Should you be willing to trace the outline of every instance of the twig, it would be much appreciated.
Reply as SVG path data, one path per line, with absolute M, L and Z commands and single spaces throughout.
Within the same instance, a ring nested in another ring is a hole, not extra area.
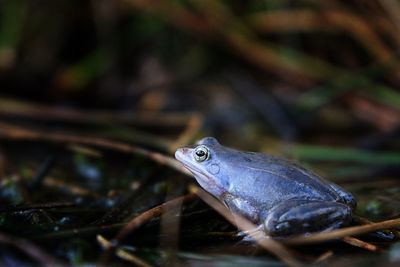
M 43 185 L 50 188 L 54 188 L 72 195 L 84 196 L 96 198 L 100 197 L 100 194 L 96 192 L 87 189 L 79 186 L 75 184 L 68 183 L 59 179 L 51 177 L 46 177 L 44 181 L 43 180 Z
M 160 205 L 146 211 L 138 216 L 134 218 L 128 223 L 118 223 L 109 225 L 97 226 L 93 226 L 82 228 L 78 228 L 55 232 L 38 236 L 34 238 L 40 240 L 45 239 L 64 238 L 70 236 L 78 236 L 89 235 L 97 233 L 101 233 L 121 229 L 118 235 L 114 240 L 120 241 L 128 234 L 136 229 L 144 223 L 149 220 L 161 214 L 166 206 L 172 205 L 181 201 L 186 201 L 191 199 L 195 197 L 192 193 L 187 195 L 183 196 L 164 203 Z
M 68 183 L 64 181 L 50 176 L 46 176 L 43 181 L 43 186 L 54 189 L 62 191 L 72 195 L 84 196 L 88 197 L 99 198 L 100 194 L 82 187 L 75 184 Z M 28 179 L 32 180 L 33 179 L 31 175 L 27 176 L 29 177 L 25 177 L 23 178 Z M 26 172 L 31 172 L 34 173 L 32 169 L 28 168 Z
M 284 240 L 283 243 L 293 245 L 298 245 L 318 243 L 324 242 L 332 240 L 349 236 L 358 235 L 373 232 L 379 230 L 387 229 L 400 226 L 400 217 L 399 219 L 389 220 L 381 222 L 358 226 L 349 227 L 341 229 L 335 230 L 329 232 L 317 233 L 306 236 L 294 237 L 290 239 Z
M 197 195 L 211 207 L 219 213 L 232 224 L 237 226 L 240 229 L 249 233 L 250 236 L 263 248 L 276 256 L 286 264 L 294 267 L 303 266 L 284 245 L 279 242 L 272 239 L 260 238 L 257 232 L 251 231 L 258 227 L 238 214 L 233 215 L 229 210 L 218 201 L 212 197 L 202 189 L 194 185 L 189 188 L 189 190 Z
M 362 17 L 343 10 L 325 10 L 322 12 L 307 10 L 286 10 L 282 11 L 276 11 L 260 12 L 253 15 L 248 19 L 254 27 L 259 31 L 267 32 L 298 31 L 308 31 L 321 29 L 328 30 L 339 30 L 347 32 L 351 35 L 359 39 L 361 44 L 367 47 L 377 60 L 384 63 L 394 58 L 393 54 L 389 48 L 383 43 L 379 37 L 364 20 Z
M 20 250 L 36 260 L 41 264 L 39 265 L 51 267 L 52 266 L 62 266 L 62 265 L 59 261 L 48 254 L 32 243 L 24 239 L 19 238 L 10 236 L 3 233 L 0 233 L 0 243 L 12 246 Z
M 347 236 L 342 239 L 342 240 L 347 243 L 353 246 L 359 247 L 370 251 L 375 252 L 379 250 L 379 248 L 378 247 L 374 245 L 356 238 Z
M 41 105 L 4 98 L 0 98 L 0 114 L 16 117 L 21 117 L 32 118 L 45 121 L 54 120 L 68 122 L 95 123 L 106 123 L 115 122 L 137 124 L 143 125 L 170 126 L 181 126 L 186 124 L 191 117 L 191 114 L 170 113 L 164 114 L 142 113 L 126 112 L 98 111 L 87 111 L 63 107 L 63 108 Z
M 386 11 L 397 28 L 397 30 L 400 30 L 400 17 L 399 19 L 400 11 L 400 6 L 398 2 L 393 0 L 381 0 L 378 2 L 380 2 L 382 6 Z
M 251 35 L 245 25 L 234 19 L 234 17 L 225 8 L 223 13 L 219 12 L 214 12 L 212 8 L 203 8 L 209 5 L 217 6 L 212 1 L 208 1 L 202 8 L 203 16 L 199 16 L 191 12 L 181 5 L 164 0 L 149 1 L 137 0 L 126 0 L 124 1 L 141 10 L 145 10 L 158 15 L 167 19 L 168 22 L 175 25 L 180 28 L 202 34 L 211 35 L 216 35 L 222 39 L 226 44 L 242 57 L 264 70 L 273 73 L 283 79 L 293 83 L 294 81 L 298 83 L 304 84 L 324 76 L 320 72 L 326 68 L 320 68 L 309 70 L 304 68 L 301 64 L 286 59 L 268 44 L 258 41 L 256 37 Z
M 224 41 L 240 56 L 249 62 L 257 66 L 261 69 L 267 72 L 272 73 L 281 79 L 293 83 L 297 83 L 301 85 L 307 85 L 324 78 L 333 76 L 332 70 L 329 65 L 321 60 L 313 59 L 313 66 L 308 69 L 302 67 L 304 63 L 291 58 L 285 57 L 281 51 L 267 42 L 261 42 L 256 38 L 247 36 L 241 32 L 237 32 L 230 30 L 232 31 L 226 31 L 223 37 Z M 302 59 L 306 59 L 305 55 Z
M 313 263 L 313 265 L 319 264 L 320 263 L 326 260 L 334 255 L 333 251 L 329 250 L 319 256 Z
M 393 40 L 393 42 L 397 44 L 397 48 L 398 47 L 400 46 L 400 37 L 398 33 L 398 28 L 400 28 L 395 25 L 385 16 L 378 16 L 380 15 L 376 16 L 371 20 L 370 16 L 369 19 L 373 24 L 373 25 L 377 30 L 379 32 L 386 35 Z
M 137 8 L 166 18 L 168 22 L 186 30 L 198 33 L 206 33 L 220 38 L 241 57 L 266 71 L 272 73 L 289 82 L 305 85 L 321 80 L 332 79 L 336 77 L 345 77 L 348 73 L 316 57 L 310 56 L 295 50 L 265 42 L 259 40 L 249 27 L 238 19 L 226 8 L 221 8 L 212 1 L 207 1 L 201 10 L 203 16 L 198 16 L 181 5 L 163 0 L 148 1 L 140 0 L 124 0 Z M 361 17 L 343 10 L 326 10 L 321 14 L 316 14 L 307 10 L 298 11 L 277 11 L 257 14 L 250 20 L 255 24 L 259 24 L 263 27 L 265 17 L 271 16 L 275 19 L 267 19 L 267 23 L 285 23 L 297 29 L 301 28 L 305 18 L 305 27 L 313 27 L 323 21 L 328 25 L 345 30 L 358 37 L 378 61 L 386 65 L 398 65 L 397 61 L 391 62 L 395 57 L 390 49 Z M 366 76 L 352 75 L 351 80 L 360 80 L 368 82 L 372 87 L 373 84 Z M 270 26 L 271 29 L 280 30 L 280 27 Z M 208 5 L 214 8 L 203 8 Z M 294 20 L 290 19 L 293 14 Z M 193 1 L 202 3 L 203 1 Z M 218 7 L 217 12 L 214 7 Z M 304 65 L 309 66 L 304 69 Z
M 380 130 L 384 132 L 390 132 L 399 127 L 400 125 L 400 110 L 378 103 L 376 103 L 366 98 L 359 96 L 351 96 L 346 99 L 349 107 L 353 110 L 353 114 L 365 121 L 373 125 Z
M 79 145 L 71 145 L 67 147 L 67 148 L 74 152 L 82 154 L 86 156 L 97 158 L 101 158 L 103 156 L 101 152 L 95 149 L 91 148 L 87 146 Z
M 196 196 L 193 194 L 189 194 L 187 195 L 181 196 L 161 204 L 144 212 L 138 216 L 134 218 L 127 224 L 124 227 L 117 235 L 114 239 L 115 241 L 120 242 L 127 235 L 136 229 L 144 223 L 149 220 L 155 217 L 160 215 L 165 209 L 172 205 L 172 206 L 180 203 L 183 201 L 187 201 L 192 199 Z
M 137 266 L 144 267 L 151 267 L 151 265 L 142 259 L 135 255 L 121 248 L 117 248 L 116 251 L 116 255 L 122 259 L 128 261 Z M 113 246 L 113 244 L 108 240 L 101 235 L 97 235 L 97 239 L 98 243 L 102 246 L 102 248 L 106 250 Z
M 183 201 L 187 201 L 192 199 L 196 196 L 193 194 L 188 194 L 171 200 L 164 203 L 146 211 L 139 215 L 135 217 L 124 226 L 119 232 L 113 240 L 113 246 L 110 246 L 103 254 L 101 258 L 101 263 L 103 264 L 107 263 L 109 257 L 115 248 L 115 246 L 119 244 L 127 235 L 135 230 L 143 224 L 153 218 L 160 215 L 165 210 L 169 208 L 167 207 L 173 206 L 182 202 Z
M 41 105 L 4 98 L 0 98 L 0 116 L 11 117 L 20 117 L 32 119 L 36 121 L 50 121 L 80 123 L 94 125 L 94 128 L 101 131 L 102 135 L 107 138 L 111 138 L 115 137 L 127 142 L 132 141 L 136 144 L 148 145 L 159 149 L 163 151 L 174 152 L 176 148 L 173 141 L 132 128 L 130 124 L 133 124 L 181 128 L 187 126 L 181 136 L 182 138 L 181 143 L 185 143 L 190 135 L 196 132 L 201 125 L 201 116 L 197 113 L 190 114 L 168 113 L 162 113 L 154 114 L 127 112 L 122 112 L 118 113 L 110 111 L 87 111 L 65 107 L 63 108 Z M 109 127 L 111 122 L 113 127 Z
M 0 138 L 4 138 L 18 140 L 30 140 L 47 141 L 57 143 L 71 143 L 95 146 L 113 150 L 124 153 L 141 155 L 150 159 L 160 164 L 168 166 L 184 174 L 190 175 L 189 171 L 183 167 L 180 163 L 171 157 L 155 152 L 150 151 L 142 148 L 115 141 L 102 138 L 81 136 L 65 134 L 61 134 L 48 132 L 35 131 L 10 124 L 2 122 L 0 122 Z
M 159 248 L 163 251 L 165 251 L 165 255 L 162 260 L 162 265 L 172 265 L 167 263 L 176 262 L 177 255 L 179 246 L 180 236 L 181 212 L 184 198 L 179 200 L 179 197 L 178 200 L 165 206 L 161 215 L 160 222 L 160 238 Z

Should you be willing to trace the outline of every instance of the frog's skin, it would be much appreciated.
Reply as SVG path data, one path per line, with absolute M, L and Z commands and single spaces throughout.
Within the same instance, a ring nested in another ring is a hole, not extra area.
M 176 151 L 175 156 L 194 176 L 200 186 L 224 203 L 232 212 L 240 214 L 259 226 L 268 236 L 281 237 L 335 229 L 347 224 L 352 220 L 352 212 L 356 205 L 356 201 L 352 195 L 336 185 L 328 182 L 312 172 L 284 159 L 260 153 L 246 152 L 225 147 L 219 144 L 215 138 L 206 137 L 193 146 L 180 148 Z

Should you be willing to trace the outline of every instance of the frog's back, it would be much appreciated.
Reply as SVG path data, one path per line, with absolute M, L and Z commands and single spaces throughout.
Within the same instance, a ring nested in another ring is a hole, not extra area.
M 310 199 L 332 201 L 341 201 L 341 197 L 328 182 L 312 172 L 288 160 L 273 156 L 261 153 L 249 152 L 244 152 L 236 150 L 233 157 L 231 169 L 231 179 L 236 180 L 235 184 L 239 183 L 242 185 L 238 194 L 245 194 L 249 197 L 253 197 L 256 201 L 267 202 L 270 206 L 284 199 Z

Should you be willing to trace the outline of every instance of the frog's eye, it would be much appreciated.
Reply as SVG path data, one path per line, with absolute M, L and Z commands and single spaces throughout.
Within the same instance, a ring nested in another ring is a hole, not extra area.
M 208 148 L 203 145 L 199 145 L 201 146 L 196 147 L 194 153 L 194 157 L 197 162 L 202 162 L 208 159 L 209 159 L 210 155 Z

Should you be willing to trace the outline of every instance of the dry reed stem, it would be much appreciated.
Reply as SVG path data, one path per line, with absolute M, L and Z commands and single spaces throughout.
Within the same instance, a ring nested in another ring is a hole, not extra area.
M 293 267 L 303 266 L 303 264 L 295 258 L 288 248 L 279 242 L 272 239 L 259 238 L 258 233 L 253 230 L 258 227 L 243 217 L 236 214 L 234 215 L 224 206 L 217 200 L 215 199 L 203 190 L 197 186 L 192 185 L 189 190 L 197 195 L 211 207 L 219 213 L 232 224 L 236 226 L 243 231 L 245 231 L 263 248 L 279 258 L 283 262 L 287 265 Z
M 0 138 L 16 140 L 27 140 L 46 141 L 56 143 L 68 144 L 71 143 L 85 145 L 89 145 L 113 150 L 124 153 L 135 154 L 148 158 L 162 165 L 168 166 L 186 175 L 190 175 L 190 172 L 177 161 L 173 158 L 160 153 L 154 152 L 135 146 L 130 145 L 122 142 L 113 141 L 108 139 L 94 137 L 63 134 L 41 131 L 32 130 L 18 126 L 13 125 L 8 123 L 0 122 Z
M 276 11 L 260 12 L 250 16 L 249 21 L 257 31 L 268 32 L 297 31 L 310 31 L 321 30 L 335 31 L 339 30 L 345 32 L 359 40 L 360 43 L 365 46 L 376 59 L 379 62 L 387 63 L 391 59 L 395 58 L 392 51 L 382 42 L 380 37 L 376 34 L 362 17 L 344 10 L 324 10 L 320 12 L 307 9 L 301 9 L 299 10 L 290 10 Z
M 149 267 L 153 266 L 151 265 L 142 259 L 135 255 L 121 248 L 117 248 L 116 251 L 116 255 L 120 258 L 125 260 L 135 265 L 135 266 L 144 267 Z M 111 242 L 101 235 L 97 235 L 97 240 L 101 247 L 106 250 L 113 246 Z
M 4 98 L 0 98 L 0 114 L 10 116 L 31 118 L 39 120 L 53 120 L 69 122 L 94 123 L 106 123 L 115 122 L 131 124 L 166 126 L 180 126 L 185 125 L 192 116 L 192 114 L 168 113 L 161 113 L 157 114 L 128 112 L 114 112 L 101 110 L 91 111 L 87 111 L 64 107 L 62 108 L 35 104 L 27 102 Z
M 356 238 L 347 236 L 348 237 L 343 237 L 342 240 L 346 243 L 350 244 L 350 245 L 365 249 L 373 252 L 377 252 L 379 249 L 378 247 L 374 245 Z
M 125 225 L 123 227 L 118 233 L 113 240 L 113 245 L 107 248 L 103 254 L 100 261 L 103 265 L 107 263 L 109 258 L 111 254 L 114 250 L 116 245 L 122 241 L 127 235 L 131 233 L 142 225 L 146 222 L 155 217 L 161 215 L 164 211 L 168 209 L 172 206 L 178 205 L 185 201 L 192 200 L 195 196 L 194 194 L 186 194 L 188 195 L 181 196 L 161 204 L 146 211 L 137 216 L 132 219 Z
M 315 265 L 327 260 L 327 259 L 331 258 L 334 254 L 333 251 L 329 250 L 319 256 L 313 263 L 313 265 Z
M 308 236 L 304 236 L 294 237 L 283 241 L 283 243 L 291 245 L 298 245 L 319 243 L 333 240 L 350 236 L 364 234 L 380 230 L 388 229 L 393 228 L 400 226 L 400 218 L 392 220 L 388 220 L 381 222 L 364 225 L 358 226 L 349 227 L 331 231 L 329 232 L 324 232 L 312 234 Z
M 186 194 L 188 195 L 181 196 L 161 204 L 144 212 L 130 220 L 119 232 L 114 239 L 115 241 L 119 242 L 127 235 L 139 227 L 144 223 L 149 220 L 155 217 L 160 215 L 160 214 L 171 206 L 174 206 L 183 202 L 183 201 L 187 201 L 192 199 L 196 196 L 193 194 Z
M 201 17 L 194 14 L 178 4 L 163 0 L 152 1 L 136 0 L 124 0 L 129 4 L 138 9 L 147 11 L 153 14 L 156 14 L 166 19 L 170 23 L 180 28 L 202 34 L 212 35 L 220 38 L 226 42 L 232 49 L 242 57 L 253 64 L 266 71 L 273 73 L 282 79 L 292 83 L 307 84 L 321 76 L 320 69 L 314 69 L 310 71 L 300 64 L 286 60 L 277 54 L 276 50 L 272 48 L 268 45 L 260 42 L 253 35 L 252 37 L 245 25 L 238 20 L 224 9 L 223 12 L 218 12 L 219 18 L 215 18 L 215 13 L 212 9 L 202 8 L 203 13 Z M 222 23 L 214 23 L 217 21 Z M 206 5 L 212 3 L 208 2 Z

